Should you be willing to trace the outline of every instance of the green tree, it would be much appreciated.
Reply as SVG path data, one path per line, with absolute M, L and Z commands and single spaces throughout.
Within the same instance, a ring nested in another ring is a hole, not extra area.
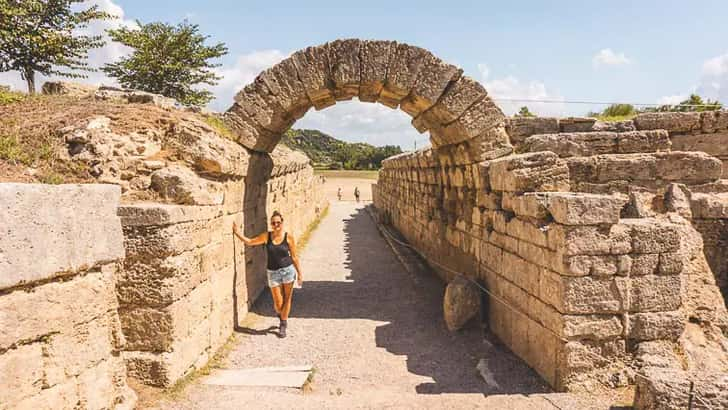
M 80 34 L 91 21 L 109 19 L 115 17 L 100 10 L 96 5 L 76 11 L 72 9 L 75 4 L 85 2 L 81 0 L 0 0 L 0 72 L 11 71 L 18 71 L 26 82 L 30 94 L 35 93 L 35 77 L 37 72 L 47 76 L 54 75 L 72 78 L 83 78 L 87 75 L 73 71 L 83 70 L 94 71 L 87 63 L 88 50 L 105 45 L 101 35 L 84 35 Z
M 107 64 L 102 69 L 107 74 L 118 79 L 119 83 L 126 87 L 159 94 L 173 98 L 183 104 L 196 106 L 204 105 L 213 98 L 212 92 L 197 88 L 200 84 L 215 85 L 221 78 L 211 70 L 220 64 L 212 64 L 209 60 L 226 55 L 228 50 L 223 42 L 208 46 L 204 42 L 210 37 L 200 34 L 198 25 L 191 24 L 185 20 L 176 26 L 158 22 L 144 24 L 137 22 L 139 29 L 121 28 L 107 31 L 111 38 L 133 49 L 132 53 L 116 62 Z
M 527 106 L 522 106 L 516 116 L 521 117 L 534 117 L 536 116 L 532 113 L 530 111 Z

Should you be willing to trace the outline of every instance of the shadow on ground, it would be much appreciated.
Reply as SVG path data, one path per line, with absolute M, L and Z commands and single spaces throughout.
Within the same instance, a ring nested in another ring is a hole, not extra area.
M 308 281 L 295 295 L 291 318 L 344 319 L 367 319 L 389 322 L 376 328 L 375 338 L 377 346 L 393 354 L 406 356 L 408 372 L 432 378 L 432 383 L 420 383 L 415 390 L 422 394 L 459 393 L 506 394 L 529 394 L 550 392 L 548 385 L 532 370 L 486 332 L 486 340 L 479 322 L 473 320 L 468 327 L 454 334 L 448 332 L 442 319 L 442 299 L 445 285 L 432 274 L 422 274 L 416 282 L 404 269 L 389 249 L 366 210 L 360 207 L 345 223 L 345 236 L 346 266 L 351 272 L 346 281 Z M 263 316 L 274 317 L 269 293 L 265 292 L 253 306 L 253 311 Z M 495 383 L 487 383 L 477 374 L 476 365 L 483 358 L 487 360 L 487 366 Z M 248 334 L 266 334 L 274 329 L 257 330 L 245 328 L 238 330 Z

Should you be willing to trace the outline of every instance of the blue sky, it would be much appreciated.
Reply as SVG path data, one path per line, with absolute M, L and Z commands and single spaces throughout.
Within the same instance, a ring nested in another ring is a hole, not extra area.
M 210 107 L 221 111 L 228 107 L 235 91 L 254 77 L 258 72 L 298 49 L 335 39 L 350 37 L 397 40 L 426 48 L 444 60 L 461 66 L 467 74 L 483 83 L 491 94 L 497 98 L 641 102 L 648 103 L 672 102 L 694 91 L 728 103 L 728 1 L 578 1 L 476 1 L 470 2 L 422 1 L 291 1 L 259 2 L 222 0 L 161 2 L 136 0 L 93 0 L 104 8 L 123 15 L 118 25 L 132 20 L 177 22 L 186 18 L 197 25 L 215 41 L 226 42 L 231 54 L 222 59 L 220 72 L 225 78 L 214 91 L 218 98 Z M 364 140 L 378 144 L 394 142 L 409 147 L 418 136 L 409 124 L 408 115 L 376 105 L 352 102 L 309 114 L 295 126 L 317 128 L 351 140 Z M 508 114 L 522 104 L 543 115 L 578 115 L 599 107 L 564 103 L 550 104 L 501 102 Z M 100 53 L 91 59 L 113 58 L 125 52 L 118 48 Z M 97 75 L 90 77 L 89 82 L 108 81 Z

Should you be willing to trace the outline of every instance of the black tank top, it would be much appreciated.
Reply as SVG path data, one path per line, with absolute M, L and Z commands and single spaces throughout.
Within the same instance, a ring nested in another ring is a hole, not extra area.
M 270 231 L 268 234 L 268 239 L 266 244 L 267 254 L 267 270 L 275 270 L 290 266 L 293 262 L 290 253 L 290 249 L 287 240 L 287 231 L 284 235 L 283 241 L 277 245 L 273 243 L 272 234 Z

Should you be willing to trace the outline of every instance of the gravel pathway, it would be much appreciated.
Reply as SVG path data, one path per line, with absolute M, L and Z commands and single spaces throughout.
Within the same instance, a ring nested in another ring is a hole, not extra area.
M 444 287 L 436 277 L 423 276 L 415 283 L 381 238 L 374 223 L 362 205 L 349 202 L 332 202 L 329 213 L 312 236 L 301 257 L 306 280 L 302 288 L 295 291 L 287 338 L 279 339 L 275 333 L 277 322 L 268 292 L 258 299 L 248 320 L 250 324 L 237 335 L 238 343 L 225 363 L 225 368 L 246 368 L 310 364 L 316 368 L 313 381 L 307 390 L 258 387 L 224 387 L 195 384 L 189 387 L 178 401 L 162 403 L 161 407 L 178 409 L 297 408 L 525 408 L 530 410 L 544 408 L 588 408 L 587 403 L 578 403 L 573 395 L 553 394 L 534 372 L 505 349 L 484 341 L 481 330 L 475 324 L 455 334 L 448 333 L 443 323 L 441 303 Z M 489 368 L 497 385 L 485 383 L 475 370 L 480 358 L 487 358 Z

